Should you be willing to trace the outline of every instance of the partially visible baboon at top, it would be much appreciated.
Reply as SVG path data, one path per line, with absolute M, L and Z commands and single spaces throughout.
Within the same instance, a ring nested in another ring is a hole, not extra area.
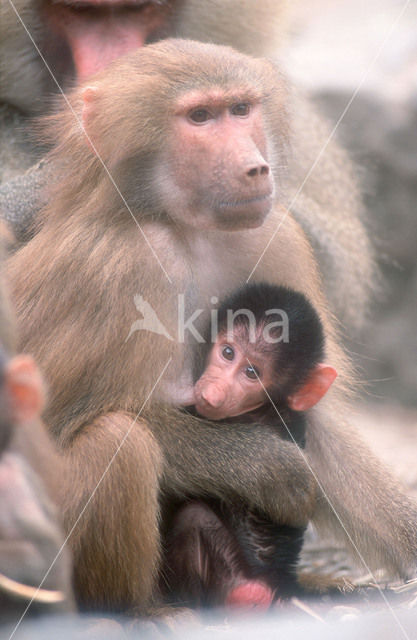
M 27 128 L 29 116 L 45 113 L 50 107 L 50 96 L 59 92 L 57 83 L 65 92 L 107 66 L 113 60 L 148 43 L 170 36 L 175 36 L 232 45 L 247 53 L 257 55 L 274 54 L 287 24 L 287 0 L 263 0 L 243 6 L 240 0 L 120 0 L 45 1 L 31 0 L 0 0 L 0 104 L 0 147 L 3 151 L 0 164 L 3 172 L 0 183 L 29 168 L 42 149 L 31 148 L 26 137 L 21 135 L 20 127 Z

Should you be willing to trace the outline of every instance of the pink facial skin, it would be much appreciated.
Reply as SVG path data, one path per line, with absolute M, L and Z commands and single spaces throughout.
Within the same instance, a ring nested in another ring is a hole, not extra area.
M 272 379 L 272 365 L 265 356 L 261 357 L 255 353 L 250 352 L 247 348 L 243 349 L 242 345 L 231 337 L 226 341 L 224 336 L 219 336 L 212 348 L 209 355 L 205 371 L 194 386 L 196 411 L 202 416 L 210 419 L 217 420 L 241 415 L 260 407 L 268 400 L 262 385 L 267 389 Z
M 220 335 L 211 349 L 205 370 L 194 386 L 194 397 L 196 410 L 201 416 L 213 420 L 220 420 L 241 415 L 252 411 L 264 405 L 268 400 L 265 390 L 270 389 L 273 378 L 280 374 L 274 370 L 272 359 L 266 354 L 256 352 L 256 345 L 244 343 L 231 336 Z M 289 408 L 295 411 L 306 411 L 315 405 L 326 394 L 338 374 L 332 366 L 320 362 L 315 366 L 302 386 L 286 400 Z

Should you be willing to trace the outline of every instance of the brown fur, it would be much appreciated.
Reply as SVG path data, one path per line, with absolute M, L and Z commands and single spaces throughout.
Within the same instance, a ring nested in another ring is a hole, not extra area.
M 312 248 L 294 217 L 276 201 L 266 221 L 258 228 L 236 231 L 201 231 L 171 220 L 158 202 L 160 184 L 155 176 L 162 165 L 165 171 L 175 164 L 177 151 L 169 146 L 177 101 L 195 87 L 202 90 L 217 86 L 226 92 L 230 83 L 238 96 L 250 86 L 259 93 L 272 170 L 279 185 L 287 129 L 286 90 L 281 77 L 272 64 L 247 58 L 229 50 L 193 43 L 166 41 L 133 54 L 94 79 L 96 119 L 89 120 L 88 131 L 171 279 L 170 283 L 68 110 L 50 120 L 50 133 L 59 140 L 53 158 L 65 163 L 66 177 L 53 192 L 38 234 L 10 260 L 9 268 L 25 350 L 35 354 L 50 385 L 51 401 L 44 418 L 70 460 L 68 485 L 63 485 L 65 519 L 69 529 L 128 429 L 128 416 L 140 413 L 146 423 L 129 435 L 130 449 L 122 448 L 97 495 L 82 517 L 72 542 L 75 553 L 78 596 L 83 605 L 145 609 L 151 599 L 153 575 L 158 561 L 156 492 L 210 494 L 225 499 L 236 494 L 278 522 L 296 526 L 305 524 L 311 515 L 344 535 L 322 495 L 314 502 L 316 490 L 310 472 L 298 450 L 266 427 L 232 425 L 230 429 L 193 418 L 167 406 L 166 382 L 175 384 L 182 372 L 191 371 L 192 348 L 141 330 L 126 341 L 131 325 L 138 317 L 133 301 L 138 292 L 148 301 L 169 331 L 175 332 L 177 324 L 176 295 L 185 292 L 190 310 L 209 307 L 211 295 L 220 299 L 245 281 L 281 219 L 286 218 L 255 272 L 254 279 L 285 285 L 305 293 L 319 313 L 327 334 L 328 357 L 340 373 L 337 382 L 312 417 L 308 429 L 306 455 L 323 488 L 368 562 L 384 564 L 394 572 L 404 575 L 417 556 L 416 509 L 343 422 L 344 396 L 353 382 L 325 301 Z M 73 95 L 72 104 L 81 118 L 83 89 Z M 163 379 L 148 398 L 169 359 L 173 358 Z M 95 555 L 98 542 L 103 545 L 92 567 L 86 559 Z M 138 532 L 145 536 L 144 547 L 139 547 Z M 118 494 L 126 488 L 122 504 Z
M 61 482 L 61 501 L 63 506 L 65 528 L 70 532 L 74 526 L 70 541 L 74 558 L 74 588 L 82 607 L 134 612 L 143 614 L 153 594 L 159 555 L 158 530 L 158 488 L 160 483 L 161 457 L 158 446 L 143 420 L 136 420 L 133 414 L 120 412 L 100 416 L 84 429 L 66 453 L 68 464 L 67 482 Z M 79 520 L 80 509 L 86 505 L 86 510 Z M 107 473 L 107 466 L 111 462 L 111 468 Z
M 12 244 L 13 239 L 9 230 L 5 223 L 0 222 L 0 303 L 0 343 L 9 355 L 15 352 L 17 339 L 16 335 L 15 318 L 10 304 L 6 282 L 5 282 L 3 265 L 7 249 Z

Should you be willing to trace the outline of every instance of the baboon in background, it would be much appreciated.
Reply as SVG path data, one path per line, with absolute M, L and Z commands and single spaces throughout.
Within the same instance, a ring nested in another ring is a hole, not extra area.
M 249 55 L 273 55 L 284 41 L 289 11 L 287 0 L 260 0 L 244 3 L 240 0 L 168 0 L 164 2 L 138 0 L 124 4 L 113 0 L 85 0 L 81 2 L 14 0 L 14 4 L 51 68 L 64 89 L 128 50 L 161 37 L 174 36 L 230 45 Z M 291 129 L 290 153 L 281 161 L 285 168 L 280 177 L 281 203 L 289 209 L 306 232 L 315 251 L 332 311 L 338 314 L 345 327 L 361 327 L 373 286 L 374 270 L 371 247 L 360 217 L 360 205 L 351 165 L 345 153 L 331 141 L 322 155 L 323 144 L 328 142 L 329 129 L 304 98 L 294 91 L 288 100 Z M 47 201 L 48 195 L 44 187 L 59 177 L 59 168 L 43 161 L 25 176 L 19 175 L 39 158 L 44 147 L 34 148 L 30 140 L 20 138 L 30 125 L 27 116 L 46 111 L 49 95 L 58 90 L 8 0 L 0 0 L 0 59 L 4 61 L 1 67 L 0 101 L 5 103 L 0 110 L 0 165 L 6 168 L 2 180 L 14 180 L 0 187 L 0 210 L 11 225 L 19 241 L 27 240 L 34 231 L 33 218 Z M 320 159 L 305 184 L 304 180 L 320 153 Z M 270 124 L 280 134 L 280 121 Z
M 48 139 L 57 145 L 51 162 L 66 162 L 65 178 L 56 186 L 36 236 L 10 259 L 9 271 L 22 332 L 22 347 L 36 356 L 51 388 L 51 400 L 44 416 L 74 474 L 61 491 L 66 527 L 70 529 L 91 493 L 100 484 L 72 537 L 75 566 L 75 587 L 79 602 L 86 607 L 144 611 L 149 608 L 158 562 L 158 497 L 211 496 L 227 503 L 237 498 L 280 525 L 305 526 L 310 517 L 344 537 L 333 507 L 366 561 L 405 576 L 415 565 L 417 554 L 417 509 L 343 420 L 345 388 L 350 385 L 349 368 L 337 343 L 311 247 L 296 220 L 281 204 L 280 179 L 290 123 L 285 82 L 273 63 L 240 55 L 231 49 L 183 41 L 166 41 L 143 48 L 119 61 L 71 95 L 71 101 L 88 134 L 90 145 L 67 108 L 47 122 Z M 196 331 L 215 298 L 221 299 L 244 282 L 269 241 L 269 246 L 251 279 L 284 285 L 305 294 L 319 314 L 327 339 L 327 357 L 340 373 L 331 391 L 309 415 L 305 454 L 320 483 L 318 488 L 298 448 L 267 425 L 221 425 L 189 416 L 172 407 L 172 388 L 191 374 L 196 335 L 184 329 L 197 312 Z M 141 330 L 126 340 L 135 318 L 134 298 L 139 293 L 175 339 Z M 131 216 L 91 147 L 95 146 L 128 203 Z M 278 234 L 272 235 L 284 215 Z
M 0 285 L 0 611 L 2 623 L 17 622 L 29 604 L 28 615 L 65 611 L 72 608 L 69 559 L 67 549 L 63 551 L 52 566 L 63 542 L 62 534 L 53 500 L 58 480 L 59 463 L 57 454 L 40 420 L 44 399 L 43 385 L 40 374 L 32 358 L 24 355 L 15 355 L 14 322 L 3 282 Z
M 57 87 L 16 14 L 15 9 L 28 29 L 40 51 L 62 88 L 67 90 L 110 64 L 113 60 L 150 42 L 169 36 L 187 38 L 224 44 L 233 43 L 236 48 L 251 55 L 274 54 L 287 24 L 287 0 L 262 0 L 256 4 L 246 3 L 243 7 L 240 0 L 208 0 L 203 4 L 198 0 L 183 0 L 119 2 L 112 0 L 69 2 L 46 0 L 43 5 L 29 0 L 16 0 L 12 3 L 2 0 L 1 43 L 1 59 L 5 61 L 2 70 L 1 100 L 28 115 L 35 114 L 45 109 L 49 94 L 57 92 Z M 28 64 L 22 65 L 22 59 Z

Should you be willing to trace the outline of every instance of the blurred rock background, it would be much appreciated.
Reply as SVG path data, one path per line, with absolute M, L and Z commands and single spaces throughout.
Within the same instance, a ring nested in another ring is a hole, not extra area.
M 295 5 L 292 35 L 283 57 L 289 73 L 312 97 L 332 124 L 336 124 L 350 101 L 354 97 L 337 130 L 337 137 L 349 150 L 360 171 L 370 231 L 373 238 L 382 275 L 380 290 L 373 306 L 370 325 L 359 338 L 348 344 L 366 384 L 362 405 L 358 409 L 355 420 L 376 451 L 396 468 L 397 473 L 417 492 L 417 137 L 417 0 L 352 0 L 314 0 L 308 2 L 300 1 Z
M 352 420 L 377 455 L 382 458 L 417 499 L 417 0 L 311 0 L 298 0 L 294 5 L 292 34 L 282 58 L 289 74 L 311 97 L 333 127 L 342 118 L 337 128 L 337 137 L 349 151 L 359 170 L 366 208 L 366 219 L 373 241 L 381 274 L 379 290 L 373 302 L 369 325 L 360 336 L 350 340 L 347 345 L 365 383 L 361 400 L 354 409 Z M 346 552 L 318 539 L 310 530 L 300 563 L 303 567 L 360 577 L 360 569 L 355 573 Z

